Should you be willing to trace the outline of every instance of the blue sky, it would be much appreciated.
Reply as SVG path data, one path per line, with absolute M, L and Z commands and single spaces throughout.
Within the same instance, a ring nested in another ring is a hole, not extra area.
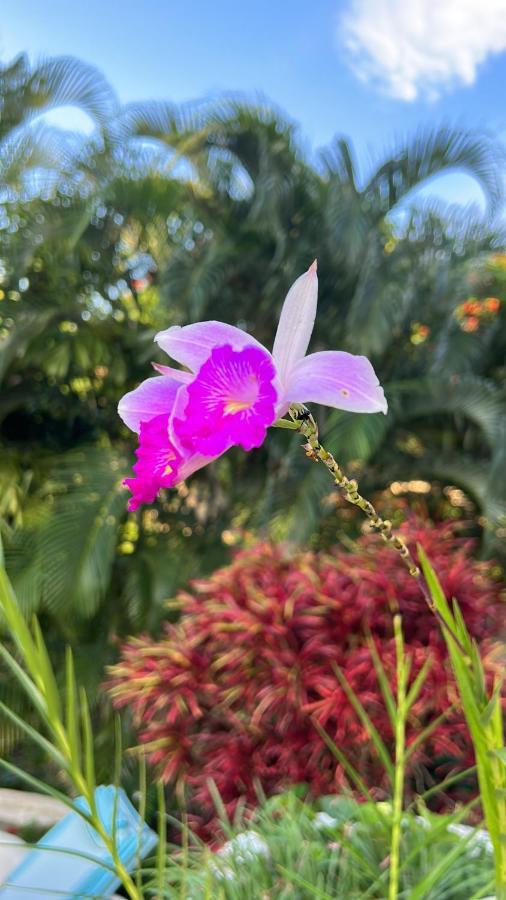
M 99 66 L 123 100 L 163 98 L 180 101 L 225 90 L 263 93 L 299 122 L 309 150 L 326 143 L 337 133 L 351 137 L 365 172 L 370 156 L 377 157 L 398 136 L 424 125 L 448 121 L 488 129 L 506 137 L 506 110 L 503 97 L 506 80 L 506 0 L 412 0 L 216 0 L 121 0 L 49 0 L 11 0 L 0 21 L 0 57 L 5 61 L 24 49 L 34 60 L 41 55 L 71 53 Z M 451 175 L 428 187 L 453 202 L 476 200 L 481 194 L 465 176 Z M 62 120 L 73 125 L 77 120 L 65 113 Z

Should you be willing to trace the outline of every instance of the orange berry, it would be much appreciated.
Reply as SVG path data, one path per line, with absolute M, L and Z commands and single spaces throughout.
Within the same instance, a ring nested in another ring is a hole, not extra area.
M 477 330 L 479 326 L 479 319 L 474 316 L 468 316 L 463 322 L 461 326 L 464 331 L 469 332 L 473 332 Z

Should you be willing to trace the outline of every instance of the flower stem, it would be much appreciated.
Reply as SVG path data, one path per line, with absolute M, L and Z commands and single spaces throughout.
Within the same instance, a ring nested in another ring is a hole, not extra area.
M 361 509 L 374 529 L 378 532 L 386 543 L 398 552 L 409 573 L 417 582 L 426 603 L 444 629 L 450 630 L 447 624 L 438 612 L 420 570 L 403 539 L 393 532 L 392 522 L 380 516 L 371 502 L 366 499 L 359 493 L 357 481 L 346 476 L 331 453 L 322 446 L 319 440 L 318 428 L 315 420 L 306 407 L 300 404 L 292 404 L 288 411 L 289 416 L 299 432 L 304 436 L 306 442 L 303 446 L 307 456 L 317 462 L 321 462 L 326 466 L 333 478 L 336 485 L 349 503 Z M 450 631 L 453 639 L 467 660 L 467 653 L 455 634 Z
M 397 683 L 397 696 L 395 726 L 395 763 L 392 806 L 392 826 L 391 833 L 388 900 L 397 900 L 399 889 L 400 867 L 400 848 L 405 775 L 405 748 L 407 709 L 406 696 L 408 675 L 400 617 L 396 615 L 394 619 L 394 629 L 396 653 Z

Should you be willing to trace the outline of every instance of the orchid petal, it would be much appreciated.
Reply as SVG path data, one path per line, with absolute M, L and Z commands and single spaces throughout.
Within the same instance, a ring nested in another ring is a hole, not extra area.
M 352 412 L 366 413 L 387 412 L 387 402 L 382 388 L 371 364 L 367 358 L 342 351 L 323 351 L 308 356 L 298 362 L 293 369 L 283 399 L 288 403 L 297 402 L 302 403 L 313 402 Z
M 172 367 L 153 362 L 151 364 L 154 369 L 161 374 L 168 376 L 182 383 L 188 383 L 193 379 L 193 374 L 182 369 L 176 369 Z
M 181 382 L 164 375 L 150 378 L 141 383 L 137 388 L 121 397 L 118 407 L 118 412 L 123 421 L 132 431 L 139 432 L 141 423 L 146 422 L 158 415 L 170 413 L 175 402 L 178 390 L 182 387 Z
M 257 340 L 245 331 L 230 325 L 215 321 L 208 321 L 184 326 L 173 326 L 157 334 L 154 339 L 159 345 L 172 359 L 185 366 L 193 372 L 197 372 L 201 365 L 206 361 L 214 347 L 227 344 L 236 350 L 249 346 L 260 347 L 265 350 Z
M 188 456 L 181 466 L 179 473 L 179 478 L 178 483 L 184 481 L 198 470 L 212 463 L 223 454 L 219 454 L 214 456 L 205 456 L 199 453 L 193 453 Z
M 247 347 L 236 351 L 228 344 L 215 347 L 190 384 L 184 386 L 180 404 L 175 405 L 171 418 L 171 431 L 181 446 L 214 457 L 234 445 L 240 445 L 247 451 L 263 444 L 267 429 L 275 421 L 278 396 L 274 383 L 276 374 L 272 357 L 265 349 L 258 347 Z M 178 414 L 184 397 L 184 409 Z
M 133 467 L 134 477 L 125 479 L 124 484 L 132 493 L 128 506 L 129 510 L 133 511 L 143 504 L 153 502 L 160 488 L 169 488 L 181 481 L 180 470 L 182 459 L 178 452 L 169 442 L 168 429 L 169 415 L 165 413 L 154 417 L 148 421 L 140 423 L 139 445 L 136 451 L 137 461 Z
M 176 422 L 184 419 L 189 400 L 187 386 L 182 386 L 176 397 L 169 420 L 169 438 L 174 447 L 176 447 L 180 453 L 186 457 L 190 454 L 189 448 L 184 445 L 177 432 Z
M 222 455 L 221 453 L 214 456 L 209 456 L 194 451 L 183 445 L 177 434 L 177 428 L 174 423 L 184 417 L 189 400 L 188 392 L 186 387 L 182 387 L 177 396 L 169 421 L 169 439 L 171 443 L 179 452 L 183 460 L 179 470 L 179 481 L 184 481 L 196 471 L 213 462 Z
M 309 269 L 295 281 L 288 292 L 282 308 L 273 348 L 273 356 L 281 383 L 287 385 L 291 371 L 298 360 L 303 358 L 307 350 L 313 329 L 316 315 L 317 304 L 318 282 L 315 261 Z
M 216 457 L 210 457 L 190 451 L 184 456 L 171 444 L 168 431 L 169 415 L 163 414 L 141 423 L 139 438 L 139 445 L 136 451 L 137 460 L 133 467 L 134 475 L 123 482 L 132 494 L 128 504 L 128 509 L 133 512 L 141 505 L 153 502 L 161 488 L 171 488 L 179 484 L 199 469 L 213 462 Z

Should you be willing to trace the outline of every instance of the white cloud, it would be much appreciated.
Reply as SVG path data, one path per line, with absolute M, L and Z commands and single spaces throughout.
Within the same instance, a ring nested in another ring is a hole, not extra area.
M 411 101 L 421 95 L 436 98 L 444 91 L 458 85 L 471 85 L 475 81 L 478 67 L 489 55 L 506 51 L 506 0 L 351 0 L 340 21 L 340 37 L 348 53 L 354 71 L 361 80 L 372 83 L 395 98 Z

